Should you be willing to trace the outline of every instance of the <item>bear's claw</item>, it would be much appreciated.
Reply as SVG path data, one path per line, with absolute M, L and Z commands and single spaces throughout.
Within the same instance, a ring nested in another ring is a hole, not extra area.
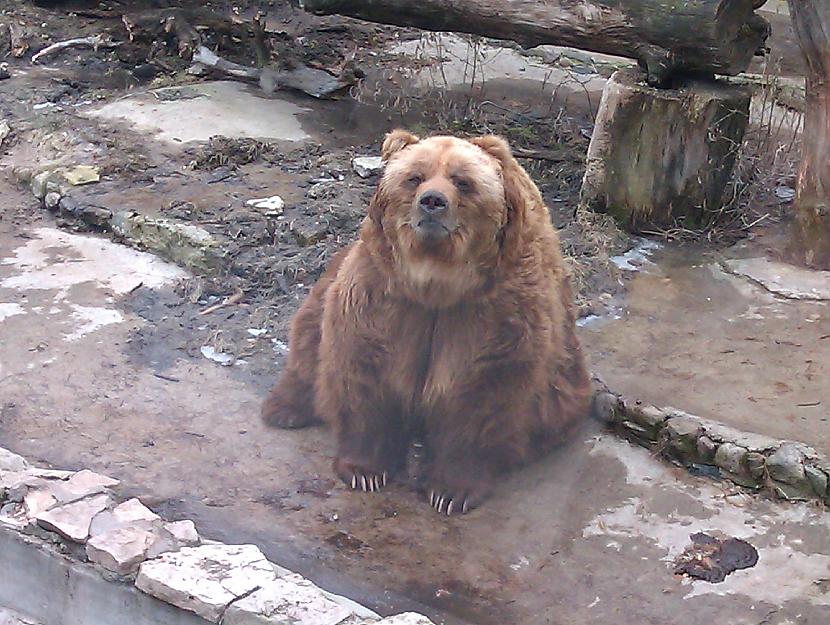
M 344 480 L 353 490 L 357 490 L 365 492 L 378 492 L 387 485 L 388 479 L 388 472 L 385 471 L 380 474 L 370 473 L 366 473 L 358 470 L 351 473 L 351 478 Z
M 429 496 L 430 506 L 440 513 L 451 516 L 454 509 L 462 514 L 466 514 L 471 509 L 476 507 L 467 496 L 459 497 L 444 493 L 438 492 L 431 490 Z

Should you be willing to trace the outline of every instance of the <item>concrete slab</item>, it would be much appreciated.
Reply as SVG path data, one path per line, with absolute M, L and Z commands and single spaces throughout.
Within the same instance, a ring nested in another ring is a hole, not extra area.
M 158 139 L 171 143 L 185 143 L 195 141 L 205 141 L 216 135 L 238 138 L 246 137 L 297 142 L 309 138 L 297 117 L 306 110 L 284 100 L 266 96 L 260 91 L 238 82 L 219 81 L 187 86 L 165 88 L 124 98 L 87 111 L 87 115 L 101 119 L 125 121 L 133 125 L 136 130 L 154 135 Z
M 121 323 L 126 319 L 113 304 L 113 297 L 126 293 L 140 285 L 152 289 L 186 278 L 186 272 L 150 254 L 137 251 L 101 238 L 74 234 L 47 227 L 34 229 L 27 241 L 4 247 L 0 261 L 0 301 L 7 301 L 6 315 L 0 315 L 4 333 L 11 332 L 30 315 L 43 316 L 46 323 L 60 331 L 60 341 L 77 341 L 110 325 Z M 26 365 L 35 365 L 30 358 Z M 0 372 L 7 368 L 0 363 Z
M 778 261 L 774 261 L 764 257 L 743 259 L 732 259 L 724 261 L 724 267 L 729 271 L 737 275 L 745 277 L 762 286 L 774 294 L 791 299 L 830 301 L 830 271 L 817 271 L 798 267 Z

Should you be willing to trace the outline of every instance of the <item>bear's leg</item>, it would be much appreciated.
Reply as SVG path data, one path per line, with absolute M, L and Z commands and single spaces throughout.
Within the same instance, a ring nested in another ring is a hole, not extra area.
M 295 368 L 286 368 L 262 405 L 261 414 L 263 421 L 269 426 L 286 429 L 295 429 L 317 424 L 323 421 L 316 416 L 314 409 L 314 395 L 313 386 L 307 382 Z
M 322 420 L 315 410 L 314 386 L 318 374 L 321 333 L 325 296 L 336 275 L 345 257 L 346 250 L 334 256 L 325 273 L 313 288 L 293 319 L 289 341 L 289 354 L 286 365 L 277 382 L 262 405 L 261 412 L 262 419 L 270 426 L 289 429 L 304 427 L 320 423 Z
M 503 361 L 484 370 L 470 371 L 467 380 L 460 380 L 456 392 L 447 394 L 426 417 L 426 449 L 428 462 L 423 489 L 431 505 L 440 512 L 448 514 L 463 513 L 477 506 L 490 495 L 495 478 L 510 469 L 525 464 L 533 456 L 533 439 L 539 425 L 540 397 L 537 390 L 542 379 L 539 367 L 527 363 Z
M 316 415 L 314 405 L 314 384 L 317 374 L 319 355 L 323 301 L 321 296 L 312 292 L 293 320 L 289 343 L 290 349 L 288 361 L 278 381 L 269 394 L 262 406 L 261 415 L 266 424 L 281 428 L 300 428 L 318 423 L 322 420 Z
M 427 448 L 428 468 L 423 483 L 423 490 L 433 508 L 448 515 L 465 513 L 477 507 L 488 498 L 497 477 L 511 468 L 526 463 L 530 448 L 528 433 L 511 422 L 514 418 L 520 421 L 526 420 L 520 415 L 505 413 L 502 418 L 487 425 L 479 423 L 450 423 L 456 418 L 436 419 L 427 425 Z M 458 421 L 463 422 L 466 415 L 457 414 Z
M 407 439 L 403 425 L 392 407 L 382 412 L 364 405 L 359 415 L 348 410 L 341 412 L 338 427 L 338 441 L 337 456 L 334 462 L 334 469 L 339 478 L 352 489 L 367 491 L 377 491 L 386 486 L 389 480 L 405 466 Z
M 387 335 L 368 332 L 365 326 L 367 320 L 393 318 L 384 311 L 365 309 L 363 315 L 352 314 L 352 309 L 337 302 L 327 307 L 323 325 L 323 339 L 321 343 L 319 373 L 315 389 L 316 412 L 335 427 L 337 438 L 337 457 L 334 463 L 334 471 L 352 490 L 377 491 L 404 466 L 408 434 L 403 417 L 403 406 L 389 383 L 389 348 Z

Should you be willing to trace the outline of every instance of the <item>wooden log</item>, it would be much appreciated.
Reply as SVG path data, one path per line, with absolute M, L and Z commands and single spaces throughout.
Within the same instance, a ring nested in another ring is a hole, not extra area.
M 650 84 L 662 84 L 672 75 L 693 73 L 734 75 L 747 69 L 753 55 L 761 49 L 769 33 L 769 24 L 753 10 L 765 0 L 483 0 L 303 0 L 302 7 L 316 14 L 340 14 L 375 22 L 439 31 L 455 31 L 514 41 L 526 47 L 548 44 L 561 45 L 636 59 L 646 71 Z
M 830 153 L 830 6 L 826 0 L 789 0 L 789 9 L 799 44 L 807 62 L 805 119 L 802 140 L 802 159 L 798 177 L 793 238 L 789 251 L 792 260 L 817 269 L 830 270 L 830 161 L 828 157 Z
M 580 200 L 583 207 L 612 215 L 623 225 L 634 231 L 681 224 L 691 228 L 703 225 L 721 208 L 723 192 L 730 178 L 749 118 L 750 94 L 744 87 L 691 79 L 674 89 L 656 89 L 648 86 L 642 73 L 633 68 L 614 73 L 605 87 L 588 151 Z

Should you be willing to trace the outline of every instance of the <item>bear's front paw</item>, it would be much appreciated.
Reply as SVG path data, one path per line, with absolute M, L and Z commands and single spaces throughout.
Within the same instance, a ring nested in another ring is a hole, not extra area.
M 424 491 L 431 506 L 438 512 L 449 516 L 453 514 L 464 514 L 480 505 L 491 493 L 489 474 L 485 473 L 475 478 L 466 478 L 461 474 L 450 477 L 446 474 L 426 479 Z
M 389 474 L 388 470 L 381 470 L 369 468 L 361 464 L 342 459 L 336 459 L 334 465 L 334 469 L 336 473 L 345 484 L 354 490 L 360 490 L 366 492 L 378 492 L 387 485 Z

